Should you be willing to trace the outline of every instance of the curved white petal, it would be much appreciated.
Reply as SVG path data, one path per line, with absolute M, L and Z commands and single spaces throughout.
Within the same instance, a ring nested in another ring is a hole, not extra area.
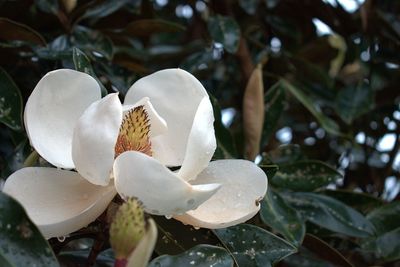
M 201 184 L 193 186 L 184 181 L 155 159 L 139 152 L 133 151 L 127 151 L 120 155 L 114 162 L 114 169 L 115 185 L 118 193 L 124 197 L 137 197 L 143 204 L 146 211 L 151 214 L 171 216 L 175 214 L 179 214 L 195 208 L 213 195 L 218 190 L 220 185 L 215 183 L 207 184 Z
M 199 227 L 209 228 L 211 229 L 228 227 L 240 223 L 244 222 L 254 216 L 260 209 L 259 201 L 265 196 L 267 188 L 267 178 L 264 172 L 252 162 L 244 160 L 219 160 L 211 163 L 197 178 L 193 183 L 218 183 L 222 184 L 221 189 L 209 199 L 194 210 L 189 211 L 183 215 L 173 217 L 184 223 Z
M 150 122 L 151 127 L 150 130 L 150 138 L 157 136 L 166 132 L 167 132 L 167 124 L 164 119 L 160 116 L 154 108 L 150 101 L 148 97 L 144 97 L 133 105 L 124 105 L 123 108 L 124 113 L 129 111 L 131 109 L 135 108 L 135 107 L 143 105 L 148 115 Z
M 65 69 L 61 69 L 47 73 L 39 82 L 28 99 L 25 109 L 25 125 L 31 144 L 40 155 L 53 165 L 63 168 L 73 168 L 74 166 L 72 159 L 71 150 L 73 131 L 76 122 L 88 106 L 95 101 L 101 98 L 101 91 L 99 86 L 95 79 L 84 73 L 72 70 Z
M 76 169 L 82 176 L 90 182 L 97 185 L 108 185 L 114 160 L 115 150 L 115 146 L 119 132 L 119 130 L 122 120 L 122 106 L 118 98 L 118 93 L 110 94 L 89 106 L 85 111 L 78 121 L 75 128 L 73 137 L 72 150 L 73 161 Z
M 131 254 L 128 259 L 126 267 L 146 267 L 151 256 L 153 252 L 157 239 L 157 228 L 153 219 L 149 219 L 149 223 L 147 231 L 139 242 L 138 246 L 135 249 Z
M 32 221 L 37 225 L 44 236 L 48 238 L 66 235 L 79 229 L 86 226 L 97 218 L 106 208 L 116 194 L 113 184 L 106 187 L 92 185 L 75 172 L 50 168 L 31 167 L 21 169 L 11 175 L 6 182 L 3 191 L 16 199 L 23 205 Z
M 200 102 L 205 96 L 208 96 L 206 91 L 200 82 L 192 74 L 180 69 L 165 69 L 157 72 L 141 79 L 134 83 L 127 93 L 124 104 L 133 104 L 142 98 L 148 96 L 155 109 L 165 120 L 168 126 L 168 133 L 158 136 L 152 140 L 152 144 L 153 156 L 166 165 L 171 166 L 181 166 L 185 155 L 188 137 L 192 127 L 194 117 Z
M 213 124 L 214 121 L 213 110 L 211 103 L 208 97 L 204 97 L 200 103 L 194 119 L 191 131 L 189 135 L 185 156 L 182 166 L 177 175 L 187 181 L 194 179 L 203 169 L 207 167 L 213 155 L 216 148 L 216 141 Z

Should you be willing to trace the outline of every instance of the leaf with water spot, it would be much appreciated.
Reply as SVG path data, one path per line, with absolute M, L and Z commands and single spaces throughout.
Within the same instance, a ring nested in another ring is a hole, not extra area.
M 98 78 L 94 71 L 89 59 L 85 53 L 78 48 L 74 47 L 73 50 L 73 60 L 76 71 L 77 70 L 84 73 L 88 74 L 94 78 L 95 78 L 99 85 L 101 89 L 102 94 L 104 97 L 107 93 L 107 90 Z
M 0 122 L 3 123 L 9 127 L 14 130 L 22 130 L 22 98 L 20 92 L 18 88 L 11 77 L 7 73 L 4 69 L 0 67 Z
M 281 79 L 282 83 L 289 92 L 313 115 L 324 129 L 329 133 L 336 136 L 344 136 L 340 131 L 339 125 L 333 120 L 325 115 L 322 111 L 320 107 L 316 105 L 314 101 L 301 90 L 290 83 Z
M 277 236 L 263 229 L 253 225 L 246 224 L 242 224 L 227 228 L 214 230 L 215 233 L 232 255 L 238 265 L 241 266 L 267 267 L 297 251 L 293 245 Z
M 265 109 L 265 122 L 263 126 L 262 139 L 261 144 L 264 145 L 268 144 L 269 139 L 272 137 L 275 132 L 277 126 L 280 118 L 283 113 L 285 100 L 285 94 L 280 82 L 278 82 L 268 89 L 264 97 Z
M 398 228 L 375 237 L 365 240 L 361 245 L 363 249 L 374 253 L 376 257 L 386 262 L 400 260 L 400 226 Z M 397 222 L 398 225 L 398 221 Z
M 379 235 L 393 230 L 400 226 L 400 201 L 396 201 L 389 204 L 380 207 L 374 210 L 367 215 L 367 219 L 373 223 L 376 228 L 376 231 Z
M 320 161 L 312 160 L 306 161 L 299 161 L 294 163 L 281 165 L 279 166 L 279 170 L 271 180 L 271 184 L 275 185 L 276 187 L 290 189 L 296 191 L 312 191 L 327 185 L 330 183 L 334 182 L 338 179 L 342 178 L 341 174 L 333 168 L 326 164 Z
M 235 53 L 238 49 L 240 37 L 240 27 L 234 19 L 230 17 L 222 16 L 219 15 L 214 17 L 210 17 L 208 21 L 208 30 L 210 34 L 214 41 L 220 43 L 224 46 L 225 50 L 231 53 Z
M 261 208 L 260 213 L 262 221 L 269 226 L 283 235 L 287 239 L 297 246 L 301 244 L 305 234 L 305 225 L 303 221 L 297 212 L 287 204 L 280 194 L 269 188 L 267 194 L 261 203 Z
M 16 201 L 0 191 L 0 263 L 8 263 L 3 267 L 14 266 L 58 266 L 57 261 L 49 245 L 36 227 L 27 216 L 22 206 Z
M 309 193 L 300 192 L 296 193 L 291 193 L 285 194 L 285 199 L 307 220 L 317 225 L 332 231 L 356 237 L 368 237 L 374 234 L 375 229 L 371 222 L 368 221 L 362 214 L 341 202 L 330 197 L 314 193 Z
M 233 260 L 225 249 L 216 246 L 206 245 L 202 244 L 194 247 L 178 255 L 173 256 L 167 255 L 163 255 L 157 258 L 150 262 L 149 267 L 165 267 L 186 266 L 190 266 L 207 267 L 211 266 L 216 267 L 233 267 Z

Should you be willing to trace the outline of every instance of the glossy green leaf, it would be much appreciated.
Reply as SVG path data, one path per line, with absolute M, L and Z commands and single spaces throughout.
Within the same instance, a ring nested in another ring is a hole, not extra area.
M 242 224 L 240 225 L 234 226 L 227 228 L 214 230 L 215 233 L 225 246 L 234 258 L 236 263 L 241 266 L 267 267 L 295 252 L 296 248 L 288 242 L 257 226 L 246 224 Z
M 84 250 L 70 250 L 62 251 L 57 255 L 61 265 L 64 266 L 83 266 L 87 264 L 91 249 L 86 249 Z M 98 254 L 96 258 L 96 267 L 113 267 L 115 262 L 114 252 L 111 248 L 103 251 Z
M 109 0 L 105 0 L 107 1 L 102 1 L 98 4 L 97 5 L 93 5 L 89 8 L 86 11 L 82 17 L 83 18 L 90 18 L 97 19 L 102 18 L 108 16 L 117 11 L 123 7 L 129 2 L 133 0 L 121 0 L 117 1 Z
M 288 240 L 294 244 L 298 247 L 301 243 L 304 237 L 305 233 L 305 225 L 302 219 L 296 211 L 292 207 L 288 205 L 282 197 L 276 192 L 273 189 L 269 188 L 267 194 L 261 203 L 261 208 L 260 213 L 262 221 L 273 229 L 281 234 Z
M 238 49 L 240 37 L 240 27 L 234 19 L 230 17 L 222 16 L 219 15 L 214 17 L 210 17 L 208 21 L 208 30 L 210 34 L 214 41 L 222 44 L 226 50 L 230 53 L 235 53 Z
M 235 145 L 235 143 L 231 134 L 229 130 L 222 124 L 222 120 L 221 109 L 219 105 L 217 100 L 212 96 L 210 94 L 210 99 L 213 106 L 214 115 L 215 119 L 214 124 L 215 133 L 217 141 L 217 145 L 219 149 L 220 149 L 222 153 L 221 158 L 232 158 L 237 156 L 237 149 Z
M 172 219 L 167 219 L 163 216 L 151 216 L 155 221 L 157 225 L 158 231 L 158 240 L 156 245 L 155 250 L 159 255 L 168 254 L 173 255 L 182 253 L 193 247 L 197 245 L 206 243 L 209 244 L 214 245 L 218 244 L 218 240 L 209 229 L 202 228 L 198 230 L 189 225 L 184 225 L 180 222 Z
M 342 119 L 344 121 L 348 124 L 351 124 L 354 119 L 360 116 L 369 111 L 373 108 L 374 104 L 374 94 L 370 86 L 358 86 L 354 87 L 348 87 L 341 89 L 337 95 L 335 103 L 336 103 L 336 110 Z
M 348 190 L 334 189 L 336 190 L 325 190 L 320 192 L 323 194 L 334 198 L 350 206 L 363 213 L 368 212 L 384 204 L 384 202 L 382 199 L 375 197 L 370 194 L 350 191 Z
M 198 245 L 188 250 L 181 254 L 173 256 L 167 255 L 163 255 L 157 258 L 150 262 L 149 267 L 168 267 L 189 266 L 210 267 L 208 266 L 219 267 L 233 267 L 233 260 L 230 256 L 228 252 L 224 249 L 220 247 L 208 245 Z
M 400 227 L 390 231 L 378 236 L 379 237 L 369 239 L 362 243 L 362 248 L 366 250 L 374 253 L 376 257 L 384 261 L 395 261 L 400 259 Z
M 0 265 L 5 267 L 12 266 L 58 266 L 56 259 L 49 245 L 37 228 L 26 215 L 25 211 L 19 203 L 0 191 L 0 261 L 7 262 L 7 265 Z
M 104 35 L 99 31 L 88 28 L 81 26 L 76 27 L 70 40 L 72 44 L 78 47 L 82 50 L 89 54 L 89 53 L 93 56 L 100 57 L 104 57 L 108 60 L 112 59 L 114 51 L 113 50 L 113 43 L 108 37 Z
M 14 130 L 22 130 L 22 98 L 20 92 L 18 88 L 12 79 L 3 68 L 0 67 L 0 122 L 5 124 L 9 127 Z
M 183 25 L 168 21 L 159 19 L 143 19 L 139 20 L 136 20 L 128 24 L 124 30 L 125 35 L 138 36 L 148 36 L 155 33 L 166 32 L 172 33 L 175 32 L 182 32 L 186 29 Z
M 400 201 L 396 201 L 389 204 L 380 207 L 376 209 L 371 212 L 366 216 L 374 225 L 378 234 L 382 234 L 394 230 L 400 226 Z
M 300 146 L 295 144 L 289 144 L 285 145 L 282 145 L 270 151 L 268 151 L 268 156 L 271 161 L 276 164 L 287 164 L 296 162 L 303 159 L 304 157 L 301 150 Z
M 282 80 L 285 87 L 299 102 L 303 104 L 303 105 L 317 120 L 325 130 L 329 133 L 333 135 L 343 135 L 340 131 L 339 127 L 335 121 L 328 117 L 324 115 L 319 106 L 315 105 L 311 98 L 310 98 L 299 89 L 294 86 L 288 82 Z
M 326 261 L 331 263 L 335 266 L 349 267 L 353 267 L 353 265 L 337 250 L 321 239 L 313 235 L 309 234 L 307 234 L 302 245 L 319 256 Z
M 341 202 L 330 197 L 314 193 L 302 193 L 294 193 L 286 194 L 286 200 L 307 220 L 317 225 L 335 232 L 342 233 L 350 236 L 359 237 L 368 237 L 374 234 L 374 226 L 361 214 L 357 211 Z
M 94 71 L 90 62 L 90 59 L 79 49 L 75 47 L 73 49 L 73 60 L 75 67 L 76 70 L 86 73 L 95 78 L 101 89 L 103 97 L 107 94 L 107 90 L 98 78 Z
M 343 176 L 333 168 L 326 164 L 320 161 L 314 160 L 310 160 L 306 161 L 300 161 L 292 163 L 280 165 L 280 169 L 270 181 L 271 183 L 277 187 L 299 191 L 312 191 L 327 185 L 330 183 L 334 182 Z
M 282 114 L 284 109 L 285 93 L 279 81 L 266 91 L 264 99 L 265 105 L 265 122 L 263 128 L 262 136 L 262 140 L 261 144 L 266 145 L 275 132 L 278 122 Z
M 274 164 L 264 164 L 262 161 L 258 166 L 265 172 L 268 178 L 269 179 L 270 179 L 276 174 L 279 169 L 279 166 Z

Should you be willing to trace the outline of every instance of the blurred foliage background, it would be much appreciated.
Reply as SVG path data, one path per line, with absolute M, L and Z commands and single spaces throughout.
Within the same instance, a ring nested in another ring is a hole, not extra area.
M 391 0 L 195 0 L 189 1 L 167 0 L 92 0 L 46 0 L 26 1 L 0 0 L 0 158 L 1 178 L 3 182 L 12 172 L 24 166 L 31 151 L 23 126 L 22 112 L 24 103 L 38 81 L 49 71 L 59 68 L 70 68 L 89 73 L 102 84 L 103 93 L 119 91 L 121 98 L 134 81 L 159 69 L 177 67 L 187 70 L 200 80 L 213 98 L 216 120 L 215 124 L 218 146 L 215 158 L 244 157 L 243 100 L 246 85 L 255 67 L 262 66 L 265 118 L 260 145 L 260 152 L 256 160 L 268 174 L 270 185 L 268 196 L 263 200 L 261 214 L 250 222 L 281 236 L 298 248 L 299 252 L 279 262 L 277 266 L 399 266 L 400 252 L 400 156 L 399 152 L 400 140 L 400 92 L 400 2 Z M 228 234 L 215 232 L 210 239 L 186 243 L 179 234 L 167 229 L 169 236 L 182 243 L 181 249 L 174 250 L 172 245 L 157 247 L 154 256 L 180 253 L 200 243 L 220 244 Z M 252 265 L 231 253 L 237 265 L 244 266 L 267 266 L 291 253 L 286 253 Z M 86 256 L 64 250 L 64 262 L 77 262 Z M 55 252 L 60 253 L 65 242 L 49 240 Z M 160 218 L 158 223 L 171 228 L 181 227 Z M 107 264 L 107 255 L 99 256 L 97 264 Z M 224 246 L 231 252 L 239 247 Z M 160 234 L 160 244 L 165 242 L 164 235 Z

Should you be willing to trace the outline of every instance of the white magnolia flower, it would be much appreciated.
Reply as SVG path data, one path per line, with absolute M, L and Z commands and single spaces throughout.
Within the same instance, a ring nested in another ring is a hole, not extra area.
M 123 106 L 116 94 L 110 94 L 102 98 L 98 83 L 89 75 L 71 70 L 63 69 L 50 72 L 40 80 L 28 100 L 25 110 L 25 125 L 31 144 L 44 159 L 60 169 L 39 167 L 24 168 L 9 176 L 3 190 L 21 202 L 31 218 L 38 226 L 46 237 L 62 236 L 84 227 L 98 217 L 117 193 L 124 197 L 136 197 L 143 202 L 145 210 L 150 214 L 172 216 L 176 219 L 198 227 L 219 228 L 241 223 L 255 215 L 259 209 L 258 200 L 265 195 L 267 188 L 267 176 L 253 162 L 241 160 L 221 160 L 210 162 L 216 147 L 216 142 L 213 125 L 214 117 L 208 94 L 199 81 L 188 72 L 178 69 L 162 70 L 139 80 L 128 90 Z M 172 171 L 167 167 L 181 167 L 176 171 Z M 76 169 L 76 172 L 64 169 Z

